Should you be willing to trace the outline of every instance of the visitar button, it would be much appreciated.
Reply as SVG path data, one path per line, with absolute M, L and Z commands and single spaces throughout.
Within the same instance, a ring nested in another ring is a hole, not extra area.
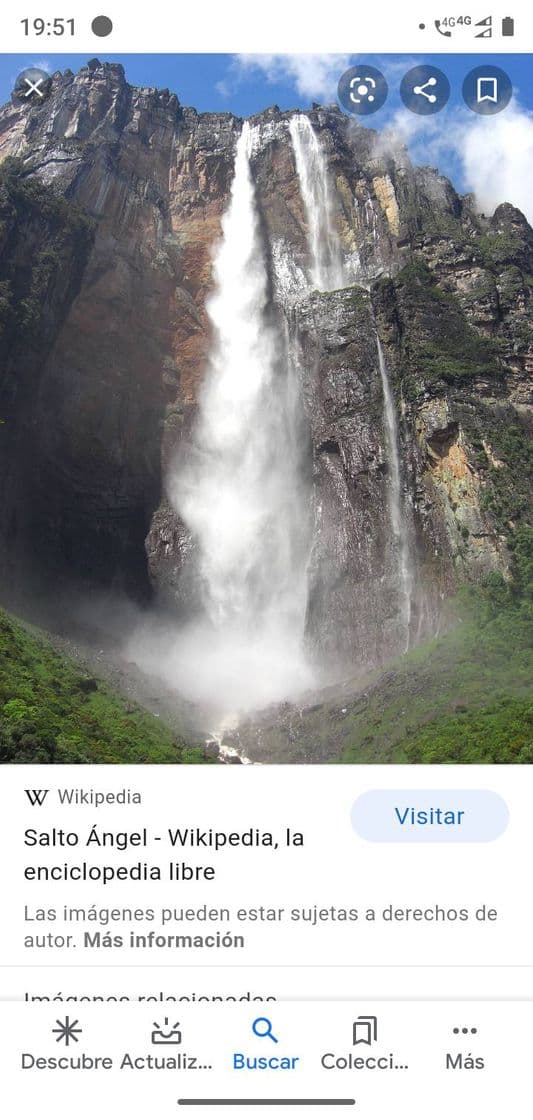
M 485 790 L 398 790 L 372 790 L 361 795 L 354 803 L 351 815 L 353 828 L 360 837 L 368 841 L 389 843 L 438 842 L 487 842 L 495 840 L 506 830 L 509 820 L 509 810 L 503 798 L 494 792 Z

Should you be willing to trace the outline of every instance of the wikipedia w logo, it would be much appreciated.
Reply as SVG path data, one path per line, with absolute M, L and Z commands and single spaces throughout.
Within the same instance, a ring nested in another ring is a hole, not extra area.
M 44 790 L 30 790 L 26 789 L 25 792 L 32 806 L 42 806 L 44 802 L 49 791 L 48 789 Z

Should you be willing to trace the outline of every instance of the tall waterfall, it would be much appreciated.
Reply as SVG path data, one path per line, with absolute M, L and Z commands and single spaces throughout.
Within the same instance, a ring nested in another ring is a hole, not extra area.
M 301 192 L 307 219 L 309 252 L 311 260 L 311 279 L 314 287 L 322 291 L 329 291 L 344 287 L 350 282 L 348 278 L 350 267 L 344 264 L 340 241 L 333 219 L 333 209 L 329 180 L 329 173 L 324 151 L 308 117 L 302 114 L 291 116 L 289 127 Z M 396 566 L 399 607 L 404 650 L 409 649 L 413 579 L 409 542 L 409 534 L 402 499 L 399 437 L 396 411 L 391 391 L 387 367 L 380 339 L 376 333 L 384 406 L 383 412 L 389 467 L 388 500 L 395 551 L 394 561 Z M 360 261 L 356 275 L 361 275 Z
M 339 238 L 333 222 L 333 209 L 326 158 L 318 138 L 307 116 L 298 114 L 291 117 L 289 127 L 301 192 L 307 219 L 311 268 L 311 280 L 313 287 L 321 291 L 332 291 L 344 286 L 344 272 Z
M 305 436 L 302 427 L 302 409 L 294 365 L 290 359 L 286 335 L 270 305 L 268 276 L 250 164 L 254 133 L 246 122 L 238 142 L 230 202 L 222 223 L 222 237 L 214 262 L 214 291 L 207 308 L 213 331 L 212 350 L 192 448 L 177 470 L 169 489 L 172 503 L 190 529 L 196 546 L 203 612 L 203 620 L 184 636 L 172 658 L 176 677 L 193 697 L 220 700 L 232 711 L 254 708 L 295 694 L 312 682 L 302 651 L 306 606 L 306 567 L 308 551 L 309 486 L 304 474 Z
M 404 652 L 408 651 L 410 639 L 411 607 L 413 585 L 413 579 L 409 543 L 409 534 L 404 511 L 402 496 L 398 426 L 396 410 L 392 394 L 387 366 L 380 338 L 376 331 L 377 350 L 383 394 L 384 408 L 383 412 L 389 465 L 388 499 L 392 530 L 396 546 L 398 586 L 401 620 L 404 637 Z

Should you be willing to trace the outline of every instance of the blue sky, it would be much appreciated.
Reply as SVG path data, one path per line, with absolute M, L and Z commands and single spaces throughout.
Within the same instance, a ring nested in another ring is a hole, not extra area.
M 120 62 L 124 66 L 128 80 L 135 85 L 167 87 L 176 93 L 183 105 L 191 105 L 202 111 L 217 111 L 230 110 L 238 115 L 250 115 L 274 103 L 283 108 L 307 107 L 318 97 L 313 93 L 305 94 L 286 68 L 276 62 L 272 64 L 270 81 L 264 70 L 252 63 L 259 56 L 240 56 L 246 62 L 242 66 L 235 55 L 119 55 L 109 56 L 100 54 L 102 60 Z M 367 122 L 378 129 L 400 105 L 399 88 L 401 74 L 417 64 L 426 62 L 443 69 L 451 82 L 452 92 L 449 108 L 458 105 L 468 114 L 461 97 L 462 81 L 468 71 L 483 62 L 498 65 L 509 74 L 523 104 L 533 109 L 533 71 L 531 55 L 487 55 L 482 56 L 460 55 L 365 56 L 368 62 L 384 72 L 389 81 L 389 98 L 385 107 Z M 37 55 L 0 55 L 0 99 L 2 103 L 9 98 L 14 78 L 20 70 L 41 60 Z M 52 69 L 78 69 L 87 62 L 87 55 L 42 55 Z M 348 65 L 360 60 L 362 56 L 348 56 Z M 265 60 L 273 57 L 277 60 L 287 56 L 264 56 Z M 340 78 L 344 62 L 337 71 Z
M 511 158 L 517 158 L 525 146 L 528 150 L 528 163 L 522 158 L 516 168 L 516 177 L 528 176 L 528 189 L 533 176 L 533 69 L 530 55 L 451 55 L 365 56 L 366 61 L 384 72 L 389 84 L 389 97 L 383 109 L 362 121 L 369 127 L 380 130 L 393 127 L 408 146 L 415 161 L 431 163 L 449 176 L 459 190 L 483 190 L 483 178 L 503 160 L 509 163 L 510 173 L 487 199 L 487 204 L 498 203 L 500 190 L 510 193 L 506 180 L 513 182 Z M 275 103 L 284 109 L 310 106 L 313 101 L 329 103 L 335 100 L 337 80 L 345 69 L 363 57 L 354 55 L 300 56 L 162 55 L 102 56 L 102 60 L 121 62 L 131 83 L 135 85 L 167 87 L 177 94 L 182 104 L 194 106 L 201 111 L 231 111 L 240 116 L 250 115 Z M 498 65 L 508 73 L 516 91 L 511 107 L 496 117 L 482 120 L 465 106 L 461 95 L 462 82 L 468 71 L 482 63 Z M 399 96 L 400 79 L 411 67 L 421 63 L 429 63 L 443 69 L 450 80 L 452 91 L 449 103 L 442 112 L 429 118 L 420 118 L 404 109 Z M 8 100 L 16 75 L 27 66 L 47 61 L 49 69 L 78 69 L 88 61 L 85 55 L 54 55 L 44 56 L 0 55 L 0 103 Z M 511 124 L 522 127 L 522 132 L 516 131 L 510 153 L 507 139 L 511 132 Z M 478 185 L 476 171 L 476 151 L 483 155 Z M 516 204 L 525 208 L 524 200 L 517 189 Z M 484 150 L 494 144 L 493 161 Z

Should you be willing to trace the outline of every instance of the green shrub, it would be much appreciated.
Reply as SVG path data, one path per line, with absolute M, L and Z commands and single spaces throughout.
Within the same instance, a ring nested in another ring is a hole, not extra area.
M 126 710 L 126 702 L 111 692 L 105 684 L 90 676 L 81 676 L 77 665 L 56 653 L 43 637 L 34 636 L 0 610 L 0 762 L 33 763 L 200 763 L 205 761 L 202 747 L 195 748 L 176 735 L 160 720 L 141 710 Z

